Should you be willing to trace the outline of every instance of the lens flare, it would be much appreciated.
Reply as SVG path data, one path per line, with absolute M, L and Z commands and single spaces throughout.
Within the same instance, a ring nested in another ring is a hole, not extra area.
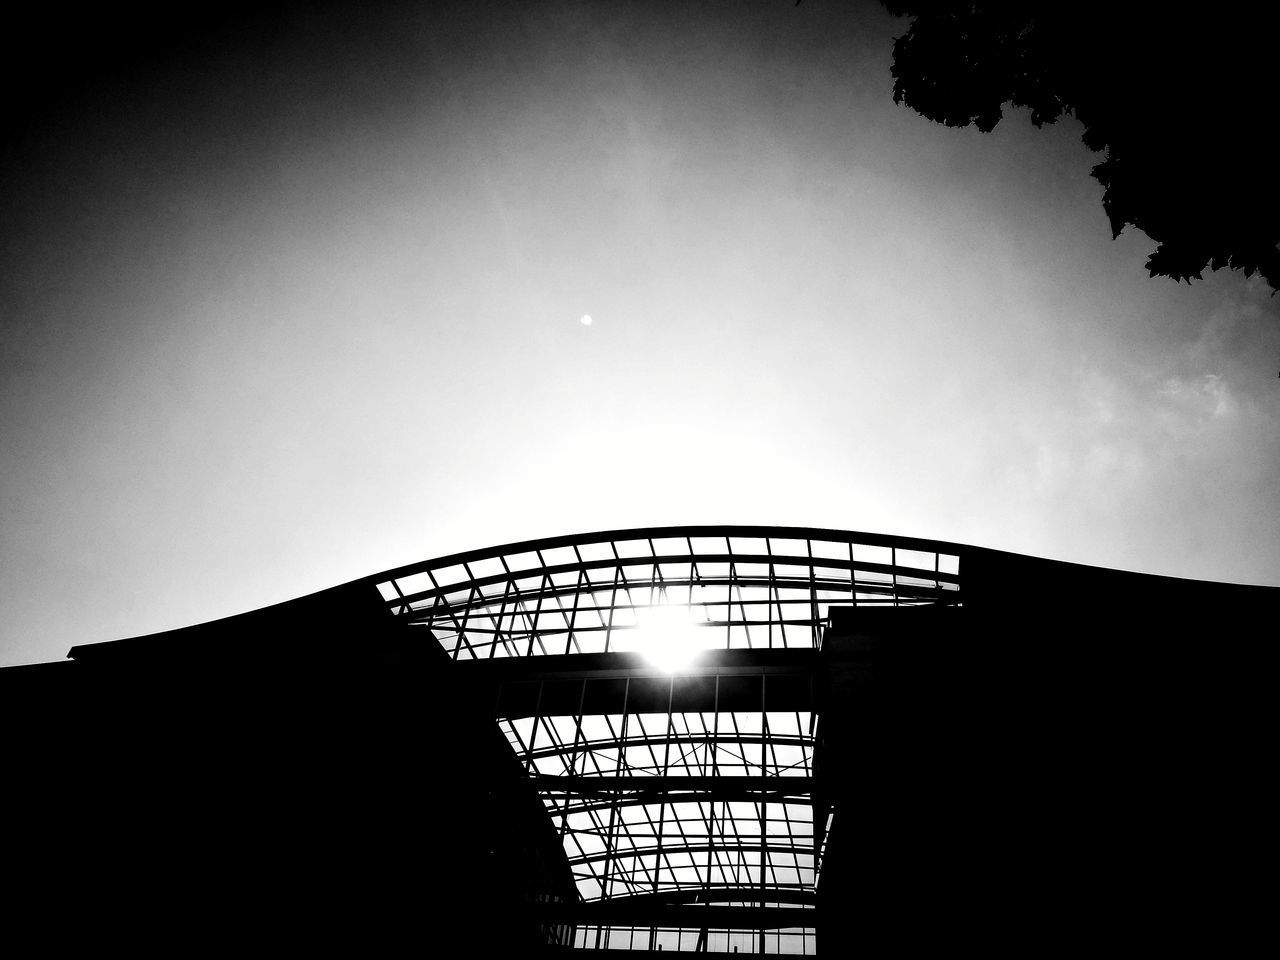
M 708 647 L 712 639 L 712 631 L 706 629 L 691 608 L 682 604 L 670 603 L 641 608 L 636 611 L 637 626 L 628 639 L 628 647 L 644 656 L 651 664 L 667 672 L 675 672 L 689 665 L 700 652 Z

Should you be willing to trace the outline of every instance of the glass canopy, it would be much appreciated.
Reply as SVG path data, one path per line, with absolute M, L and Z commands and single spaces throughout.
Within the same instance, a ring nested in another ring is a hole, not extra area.
M 377 586 L 395 614 L 428 629 L 454 660 L 606 652 L 628 649 L 629 634 L 643 626 L 644 611 L 657 606 L 681 605 L 701 632 L 711 632 L 705 646 L 733 649 L 817 647 L 830 606 L 935 604 L 958 602 L 960 546 L 926 541 L 807 528 L 687 527 L 622 531 L 523 543 L 448 557 L 383 574 Z
M 519 669 L 498 699 L 496 722 L 539 794 L 549 820 L 559 836 L 584 910 L 607 907 L 614 913 L 583 913 L 570 934 L 575 948 L 815 954 L 814 906 L 830 812 L 815 789 L 819 721 L 810 675 L 832 607 L 960 604 L 960 546 L 809 528 L 683 527 L 624 531 L 529 542 L 449 557 L 382 574 L 377 585 L 391 613 L 427 633 L 461 667 L 499 660 Z M 630 921 L 615 909 L 636 904 L 683 906 L 680 923 Z M 688 651 L 734 651 L 732 665 L 721 655 L 670 659 Z

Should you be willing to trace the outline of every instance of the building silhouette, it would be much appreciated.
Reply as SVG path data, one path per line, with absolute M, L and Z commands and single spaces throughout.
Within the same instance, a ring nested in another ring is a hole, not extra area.
M 1148 949 L 1157 942 L 1224 947 L 1259 894 L 1240 868 L 1263 844 L 1270 721 L 1268 640 L 1280 589 L 1180 580 L 1061 563 L 950 543 L 812 528 L 698 526 L 623 530 L 511 544 L 406 566 L 259 611 L 160 634 L 72 648 L 66 661 L 0 670 L 9 775 L 5 879 L 10 928 L 32 923 L 49 949 L 125 947 L 138 954 L 257 950 L 546 956 L 574 952 L 631 957 L 674 952 L 852 955 L 960 947 L 1000 954 L 1055 949 Z M 675 669 L 655 656 L 693 652 Z

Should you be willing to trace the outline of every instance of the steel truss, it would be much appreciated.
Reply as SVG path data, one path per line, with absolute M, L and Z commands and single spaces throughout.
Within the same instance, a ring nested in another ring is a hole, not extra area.
M 522 543 L 448 557 L 388 572 L 376 579 L 389 611 L 431 637 L 469 676 L 480 670 L 494 679 L 496 722 L 538 790 L 564 847 L 582 901 L 549 909 L 548 923 L 570 923 L 579 948 L 807 954 L 816 953 L 815 893 L 828 821 L 814 760 L 819 718 L 812 692 L 822 632 L 832 607 L 960 604 L 959 545 L 808 528 L 678 527 L 619 531 Z M 639 613 L 655 605 L 687 606 L 708 652 L 684 673 L 665 674 L 634 656 Z

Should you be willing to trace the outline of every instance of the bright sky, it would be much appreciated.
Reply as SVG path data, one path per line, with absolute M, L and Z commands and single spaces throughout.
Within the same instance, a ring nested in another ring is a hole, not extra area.
M 153 632 L 256 608 L 410 561 L 519 539 L 626 526 L 685 523 L 801 524 L 938 538 L 1099 565 L 1199 578 L 1280 584 L 1280 298 L 1232 273 L 1189 287 L 1145 276 L 1150 240 L 1134 232 L 1112 241 L 1077 125 L 1036 128 L 1015 112 L 990 135 L 938 126 L 891 102 L 890 41 L 906 27 L 878 8 L 832 3 L 469 3 L 245 38 L 204 61 L 158 68 L 87 91 L 9 161 L 1 186 L 0 313 L 0 664 L 60 659 L 71 645 Z

